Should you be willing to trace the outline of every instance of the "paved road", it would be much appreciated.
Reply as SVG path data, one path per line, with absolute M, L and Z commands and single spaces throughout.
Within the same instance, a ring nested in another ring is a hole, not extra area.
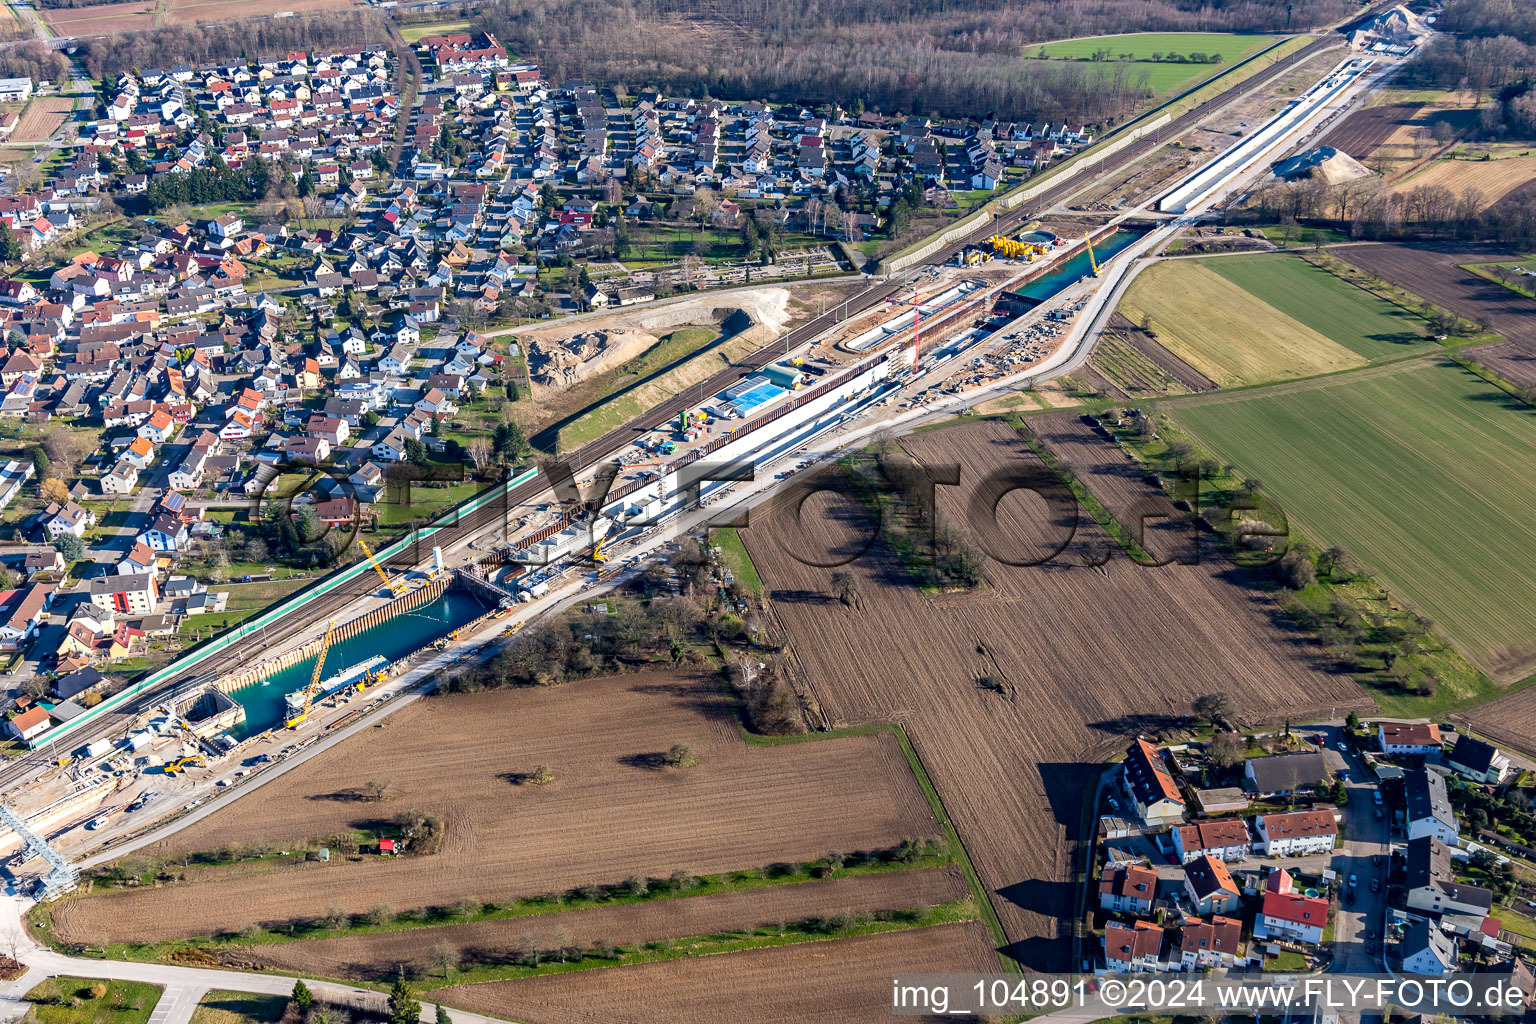
M 16 896 L 0 896 L 0 950 L 13 951 L 29 970 L 16 981 L 0 984 L 0 1020 L 21 1017 L 29 1006 L 20 997 L 47 978 L 64 975 L 146 982 L 166 988 L 151 1017 L 151 1024 L 186 1024 L 200 999 L 210 988 L 269 995 L 290 995 L 295 979 L 290 977 L 168 965 L 67 957 L 34 943 L 21 924 L 21 917 L 30 903 Z M 368 989 L 306 978 L 305 983 L 320 1000 L 361 1008 L 382 1009 L 387 1001 L 383 994 Z M 448 1010 L 454 1024 L 501 1024 L 499 1019 L 457 1010 Z M 423 1003 L 422 1021 L 435 1021 L 436 1005 Z

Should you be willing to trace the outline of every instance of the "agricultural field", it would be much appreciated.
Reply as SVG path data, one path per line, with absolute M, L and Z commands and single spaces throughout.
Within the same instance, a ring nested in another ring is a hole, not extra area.
M 1454 717 L 1469 723 L 1482 735 L 1500 744 L 1508 745 L 1528 755 L 1536 756 L 1536 689 L 1526 688 Z
M 505 958 L 520 945 L 552 950 L 572 945 L 588 949 L 600 941 L 624 946 L 755 929 L 830 914 L 864 914 L 935 906 L 964 900 L 971 892 L 957 868 L 949 867 L 902 871 L 613 906 L 603 906 L 418 930 L 397 931 L 291 943 L 238 947 L 227 950 L 226 960 L 262 969 L 364 980 L 389 980 L 402 965 L 411 975 L 431 976 L 434 951 L 445 942 L 459 951 L 465 961 L 486 962 Z
M 905 971 L 996 974 L 998 964 L 983 926 L 970 922 L 711 956 L 444 989 L 432 993 L 448 1005 L 505 1018 L 561 1024 L 622 1019 L 630 1024 L 671 1024 L 678 1021 L 710 1021 L 719 1024 L 793 1024 L 811 1019 L 877 1023 L 890 1021 L 890 977 Z
M 1475 189 L 1482 194 L 1482 208 L 1494 204 L 1513 191 L 1530 185 L 1536 178 L 1536 155 L 1525 149 L 1522 155 L 1512 155 L 1494 159 L 1440 159 L 1431 164 L 1427 168 L 1404 179 L 1396 188 L 1400 194 L 1419 187 L 1444 187 L 1459 196 L 1469 189 Z
M 115 3 L 79 8 L 39 9 L 39 16 L 51 32 L 59 36 L 78 36 L 107 35 L 152 28 L 155 24 L 156 3 L 152 0 L 131 0 L 125 3 Z
M 1123 69 L 1131 82 L 1146 74 L 1148 87 L 1159 97 L 1175 94 L 1187 89 L 1275 42 L 1275 37 L 1218 33 L 1136 33 L 1121 35 L 1086 37 L 1024 47 L 1026 63 L 1048 60 L 1073 60 L 1090 62 L 1103 68 L 1106 75 Z M 1154 60 L 1154 55 L 1189 55 L 1194 53 L 1219 54 L 1221 60 L 1202 63 L 1183 62 L 1165 59 Z M 1101 61 L 1094 58 L 1106 50 L 1108 56 Z
M 1536 474 L 1536 423 L 1527 407 L 1467 371 L 1443 362 L 1412 361 L 1361 373 L 1231 396 L 1204 396 L 1167 407 L 1170 415 L 1218 458 L 1263 481 L 1264 490 L 1283 505 L 1293 524 L 1319 545 L 1338 544 L 1360 560 L 1418 612 L 1433 619 L 1474 665 L 1505 684 L 1536 670 L 1536 606 L 1507 598 L 1536 585 L 1535 496 L 1528 483 Z
M 1204 376 L 1226 388 L 1354 369 L 1427 344 L 1419 318 L 1295 257 L 1270 255 L 1248 255 L 1162 261 L 1149 267 L 1136 278 L 1118 310 L 1131 323 L 1151 326 L 1157 341 Z
M 1536 317 L 1532 317 L 1532 300 L 1463 269 L 1466 264 L 1508 260 L 1510 253 L 1478 246 L 1369 244 L 1331 249 L 1332 254 L 1394 285 L 1472 321 L 1486 320 L 1491 329 L 1512 341 L 1536 347 Z
M 1130 398 L 1214 390 L 1216 384 L 1165 348 L 1119 312 L 1111 315 L 1109 328 L 1095 345 L 1090 365 Z
M 1039 501 L 1014 492 L 1001 498 L 997 527 L 968 527 L 972 489 L 987 473 L 1040 469 L 1040 462 L 1011 428 L 995 420 L 909 435 L 900 443 L 922 463 L 961 464 L 961 486 L 939 488 L 942 520 L 992 546 L 994 554 L 1022 564 L 985 563 L 986 586 L 972 592 L 926 593 L 915 586 L 891 546 L 871 536 L 863 508 L 818 494 L 797 521 L 782 503 L 759 513 L 742 533 L 769 594 L 772 614 L 788 638 L 803 680 L 825 718 L 833 725 L 893 721 L 903 723 L 981 879 L 1015 958 L 1036 970 L 1068 969 L 1074 888 L 1071 844 L 1083 837 L 1083 801 L 1107 756 L 1138 732 L 1155 733 L 1188 712 L 1191 701 L 1218 679 L 1230 689 L 1244 720 L 1255 722 L 1317 710 L 1369 706 L 1357 684 L 1328 670 L 1320 650 L 1280 626 L 1267 596 L 1234 578 L 1224 563 L 1142 569 L 1117 556 L 1099 570 L 1087 564 L 1112 544 L 1092 522 L 1082 517 L 1069 546 L 1053 556 L 1046 511 Z M 832 573 L 849 572 L 856 596 L 850 605 L 838 599 Z M 833 552 L 852 562 L 830 568 Z
M 28 104 L 8 141 L 19 144 L 31 144 L 48 140 L 62 126 L 75 107 L 75 98 L 68 96 L 38 97 Z
M 374 833 L 402 812 L 432 815 L 444 822 L 438 852 L 417 857 L 337 856 L 328 863 L 269 860 L 190 869 L 188 881 L 157 888 L 122 889 L 56 904 L 53 924 L 59 937 L 89 942 L 148 941 L 240 931 L 257 923 L 312 919 L 334 908 L 361 914 L 382 904 L 399 910 L 539 896 L 580 886 L 621 883 L 635 875 L 664 878 L 679 870 L 702 874 L 819 858 L 829 851 L 884 850 L 905 840 L 943 837 L 894 737 L 883 734 L 759 748 L 745 744 L 716 679 L 650 672 L 553 687 L 425 699 L 242 798 L 237 805 L 197 823 L 140 853 L 179 860 L 232 844 L 282 843 L 355 831 Z M 689 746 L 700 763 L 688 769 L 664 770 L 656 762 L 674 743 Z M 538 765 L 549 768 L 555 779 L 542 785 L 517 784 Z M 383 799 L 375 798 L 370 781 L 383 785 Z
M 80 8 L 43 9 L 39 12 L 49 29 L 59 36 L 108 35 L 171 24 L 189 24 L 348 8 L 356 5 L 356 0 L 158 0 L 132 0 L 124 3 L 112 3 Z
M 1419 168 L 1450 147 L 1475 124 L 1480 100 L 1474 93 L 1425 91 L 1386 88 L 1378 91 L 1367 106 L 1349 115 L 1325 136 L 1323 142 L 1349 154 L 1391 183 Z
M 1466 357 L 1479 363 L 1518 387 L 1536 390 L 1536 347 L 1518 342 L 1506 341 L 1466 349 L 1463 353 Z

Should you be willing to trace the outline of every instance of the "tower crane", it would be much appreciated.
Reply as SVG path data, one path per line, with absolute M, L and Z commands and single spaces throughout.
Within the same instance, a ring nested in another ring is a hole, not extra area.
M 400 597 L 400 592 L 396 585 L 390 579 L 372 551 L 366 543 L 360 532 L 355 536 L 361 549 L 383 582 L 386 589 L 392 597 Z
M 323 665 L 336 628 L 336 620 L 330 620 L 317 654 L 310 682 L 304 692 L 303 705 L 284 722 L 287 728 L 295 728 L 306 719 L 311 709 L 313 700 L 320 684 Z

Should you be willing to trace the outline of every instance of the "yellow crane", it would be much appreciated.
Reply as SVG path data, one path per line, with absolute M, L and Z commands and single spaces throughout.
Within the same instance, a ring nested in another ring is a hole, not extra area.
M 594 563 L 599 564 L 603 564 L 608 560 L 608 556 L 602 552 L 608 538 L 606 533 L 597 543 L 594 547 L 591 553 L 591 557 Z
M 1093 249 L 1091 239 L 1091 232 L 1085 236 L 1085 244 L 1090 260 L 1092 276 L 1096 277 L 1100 276 L 1101 268 Z
M 310 681 L 304 692 L 304 701 L 302 707 L 284 722 L 287 728 L 295 728 L 306 719 L 311 709 L 313 700 L 320 684 L 322 668 L 335 631 L 336 624 L 335 620 L 331 620 L 322 640 Z
M 359 532 L 356 538 L 361 549 L 383 582 L 386 589 L 392 597 L 400 596 L 399 590 L 391 580 Z

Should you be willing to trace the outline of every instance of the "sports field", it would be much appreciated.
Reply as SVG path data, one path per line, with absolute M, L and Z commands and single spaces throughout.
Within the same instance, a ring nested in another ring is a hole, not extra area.
M 1512 681 L 1536 671 L 1536 603 L 1520 598 L 1536 588 L 1536 489 L 1536 418 L 1529 408 L 1449 362 L 1412 361 L 1332 378 L 1224 396 L 1203 397 L 1165 406 L 1172 416 L 1218 458 L 1259 479 L 1308 539 L 1322 545 L 1340 544 L 1420 613 L 1432 618 L 1473 663 L 1499 681 Z
M 1097 53 L 1108 50 L 1108 58 L 1100 64 L 1107 71 L 1122 66 L 1133 81 L 1145 71 L 1150 89 L 1160 95 L 1176 93 L 1201 81 L 1273 43 L 1276 37 L 1219 33 L 1135 33 L 1120 35 L 1084 37 L 1024 47 L 1025 58 L 1069 59 L 1091 61 Z M 1176 54 L 1186 57 L 1194 53 L 1220 55 L 1220 60 L 1207 63 L 1183 62 L 1166 58 Z M 1164 59 L 1154 60 L 1154 55 L 1161 55 Z
M 1361 367 L 1370 362 L 1428 347 L 1417 317 L 1295 257 L 1261 255 L 1193 260 L 1170 260 L 1151 266 L 1137 277 L 1118 310 L 1137 326 L 1149 317 L 1158 342 L 1222 387 L 1231 387 L 1304 377 Z

